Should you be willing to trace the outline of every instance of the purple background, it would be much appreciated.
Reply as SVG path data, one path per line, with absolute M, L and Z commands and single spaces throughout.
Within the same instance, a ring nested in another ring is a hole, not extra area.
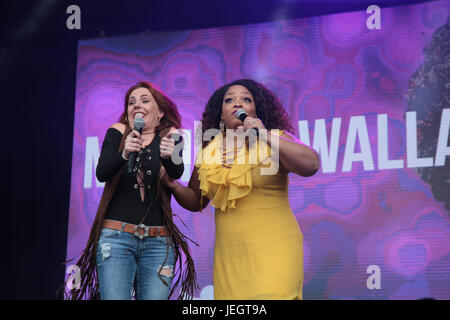
M 377 170 L 377 114 L 389 114 L 389 154 L 392 159 L 406 159 L 405 117 L 406 105 L 404 96 L 410 78 L 423 59 L 422 51 L 437 28 L 446 22 L 450 9 L 448 1 L 382 9 L 380 30 L 367 30 L 366 20 L 369 15 L 362 11 L 286 21 L 201 30 L 142 34 L 131 36 L 79 41 L 70 205 L 67 258 L 77 256 L 85 246 L 103 188 L 97 187 L 93 178 L 90 188 L 84 188 L 86 144 L 87 137 L 98 137 L 100 147 L 107 129 L 122 113 L 126 89 L 141 80 L 150 81 L 158 86 L 176 102 L 182 115 L 184 128 L 193 131 L 194 120 L 200 120 L 206 101 L 219 86 L 238 78 L 253 78 L 277 93 L 290 115 L 298 138 L 298 120 L 308 120 L 312 142 L 315 119 L 326 119 L 329 138 L 332 118 L 342 118 L 336 173 L 320 172 L 315 177 L 307 178 L 290 175 L 290 196 L 292 208 L 304 235 L 305 280 L 304 299 L 415 299 L 432 296 L 437 299 L 450 299 L 450 232 L 449 215 L 442 204 L 434 199 L 429 187 L 413 169 Z M 192 248 L 200 285 L 196 298 L 212 298 L 212 271 L 214 240 L 214 213 L 210 206 L 201 213 L 186 212 L 173 199 L 172 208 L 188 226 L 187 231 L 176 218 L 177 225 L 201 246 Z M 342 162 L 350 116 L 365 115 L 376 170 L 365 171 L 361 163 L 355 162 L 350 172 L 342 172 Z M 375 264 L 381 269 L 381 289 L 368 290 L 366 268 Z M 192 160 L 182 180 L 185 185 L 192 168 Z M 190 159 L 194 159 L 193 140 Z

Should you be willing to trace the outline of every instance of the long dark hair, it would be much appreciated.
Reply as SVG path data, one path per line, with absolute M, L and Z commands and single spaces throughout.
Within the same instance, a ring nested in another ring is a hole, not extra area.
M 103 225 L 108 206 L 117 187 L 120 177 L 120 170 L 113 178 L 105 183 L 105 186 L 91 230 L 86 246 L 76 264 L 79 268 L 80 274 L 80 289 L 73 288 L 66 294 L 66 298 L 74 300 L 85 299 L 100 299 L 99 287 L 96 266 L 96 258 L 97 244 Z M 182 281 L 180 294 L 178 299 L 193 297 L 195 291 L 198 287 L 194 265 L 187 242 L 188 238 L 180 231 L 173 221 L 174 215 L 170 206 L 170 202 L 171 192 L 161 182 L 158 174 L 157 188 L 165 218 L 164 221 L 166 227 L 173 242 L 175 257 L 175 264 L 179 266 L 174 268 L 174 282 L 169 294 L 169 299 L 180 281 Z M 125 96 L 125 105 L 123 114 L 119 118 L 119 122 L 126 126 L 118 151 L 121 152 L 124 147 L 125 139 L 131 131 L 127 118 L 128 99 L 130 95 L 135 89 L 143 87 L 148 89 L 157 103 L 160 109 L 164 114 L 156 130 L 160 132 L 161 137 L 165 136 L 169 131 L 171 127 L 181 128 L 181 118 L 175 103 L 170 99 L 160 90 L 153 85 L 147 82 L 141 81 L 129 89 Z M 186 265 L 183 271 L 182 266 L 182 256 L 181 251 L 183 252 L 186 260 Z M 72 259 L 64 263 L 72 261 Z
M 202 137 L 206 130 L 213 128 L 219 129 L 219 125 L 221 118 L 223 100 L 226 93 L 231 86 L 238 85 L 244 86 L 252 94 L 255 104 L 257 117 L 263 122 L 267 130 L 276 129 L 284 130 L 292 132 L 293 129 L 289 121 L 289 118 L 287 113 L 281 102 L 276 95 L 262 84 L 250 79 L 240 79 L 224 85 L 215 91 L 207 103 L 202 116 L 202 128 L 197 128 L 196 134 L 198 139 Z M 201 140 L 203 143 L 203 148 L 210 142 Z

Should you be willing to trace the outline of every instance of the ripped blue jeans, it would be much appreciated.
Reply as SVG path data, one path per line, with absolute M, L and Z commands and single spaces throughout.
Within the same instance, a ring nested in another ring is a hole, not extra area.
M 102 300 L 130 300 L 132 296 L 132 291 L 134 290 L 136 300 L 167 300 L 173 276 L 174 256 L 174 252 L 172 246 L 169 242 L 167 259 L 166 261 L 167 245 L 167 241 L 171 241 L 169 237 L 147 237 L 142 240 L 129 233 L 111 229 L 103 228 L 97 245 L 96 262 L 100 293 Z M 167 283 L 165 284 L 161 279 L 161 278 Z

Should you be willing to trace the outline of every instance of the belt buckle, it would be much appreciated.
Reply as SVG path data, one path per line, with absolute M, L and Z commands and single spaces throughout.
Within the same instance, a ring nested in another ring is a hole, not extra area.
M 134 227 L 135 230 L 134 235 L 142 240 L 143 239 L 149 236 L 149 229 L 150 227 L 143 224 L 139 224 Z M 145 233 L 141 233 L 138 231 L 143 230 L 144 232 Z

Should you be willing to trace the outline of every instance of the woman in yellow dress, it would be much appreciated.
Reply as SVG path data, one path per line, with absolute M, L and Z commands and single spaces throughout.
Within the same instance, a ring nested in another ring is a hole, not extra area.
M 290 133 L 292 129 L 286 111 L 274 94 L 261 84 L 249 79 L 241 79 L 219 88 L 210 98 L 203 113 L 201 135 L 203 148 L 199 155 L 187 188 L 170 178 L 161 170 L 161 180 L 171 189 L 178 204 L 191 211 L 200 211 L 210 202 L 215 208 L 215 241 L 213 278 L 215 299 L 302 299 L 303 273 L 303 236 L 289 204 L 288 193 L 288 173 L 292 172 L 305 177 L 314 175 L 320 166 L 317 152 L 300 142 Z M 248 139 L 243 143 L 239 133 L 244 132 Z

